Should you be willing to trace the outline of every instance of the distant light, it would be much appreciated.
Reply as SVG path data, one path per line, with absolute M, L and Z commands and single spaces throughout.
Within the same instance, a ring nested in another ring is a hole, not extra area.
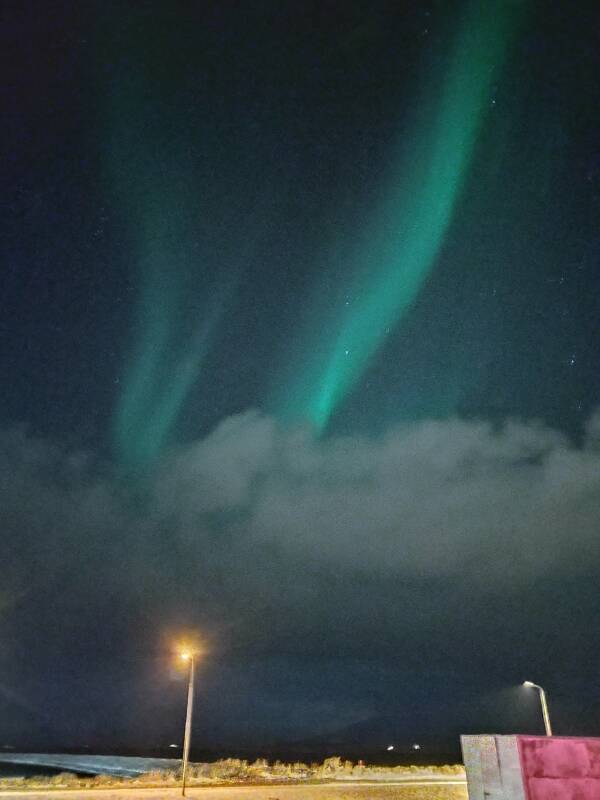
M 387 747 L 387 751 L 391 751 L 394 750 L 394 745 L 390 745 Z
M 199 657 L 205 653 L 205 647 L 197 637 L 193 636 L 188 636 L 177 641 L 173 642 L 172 647 L 173 655 L 184 661 L 192 661 Z
M 179 745 L 175 744 L 171 744 L 170 743 L 169 748 L 179 748 Z
M 415 744 L 412 745 L 412 749 L 415 750 L 420 750 L 421 748 L 420 744 L 415 743 Z
M 541 686 L 530 681 L 523 681 L 523 687 L 530 688 L 534 688 L 539 694 L 541 704 L 545 730 L 547 736 L 552 736 L 552 730 L 549 715 L 545 690 Z

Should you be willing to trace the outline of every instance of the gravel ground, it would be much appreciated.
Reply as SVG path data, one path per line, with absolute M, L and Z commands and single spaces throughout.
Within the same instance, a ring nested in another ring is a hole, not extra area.
M 443 785 L 422 783 L 418 785 L 414 782 L 409 785 L 393 784 L 381 785 L 364 784 L 344 785 L 292 785 L 189 788 L 186 792 L 187 797 L 208 800 L 468 800 L 466 785 Z M 0 790 L 0 798 L 12 798 L 12 800 L 32 800 L 32 798 L 48 798 L 52 800 L 148 800 L 173 800 L 181 795 L 181 789 L 134 789 L 44 790 L 34 790 L 26 791 Z

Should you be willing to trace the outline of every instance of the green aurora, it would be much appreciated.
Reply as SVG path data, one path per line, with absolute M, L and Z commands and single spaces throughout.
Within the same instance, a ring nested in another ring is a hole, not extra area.
M 126 217 L 133 254 L 130 280 L 135 289 L 132 336 L 113 419 L 113 446 L 120 464 L 129 469 L 144 468 L 153 462 L 168 444 L 189 393 L 199 375 L 236 280 L 211 282 L 213 290 L 197 297 L 193 287 L 198 275 L 204 273 L 209 286 L 211 279 L 202 248 L 198 246 L 206 218 L 201 180 L 189 155 L 193 135 L 177 107 L 170 107 L 170 97 L 182 74 L 170 73 L 170 60 L 150 41 L 131 32 L 129 40 L 119 45 L 121 51 L 132 53 L 127 78 L 109 88 L 106 105 L 108 136 L 108 176 L 113 191 Z M 160 19 L 155 22 L 155 40 L 160 45 Z
M 115 197 L 126 217 L 132 253 L 131 281 L 135 289 L 132 335 L 113 418 L 112 444 L 120 465 L 133 470 L 151 465 L 169 444 L 191 391 L 197 382 L 245 263 L 269 216 L 258 224 L 254 214 L 252 232 L 236 224 L 230 252 L 219 252 L 227 265 L 226 278 L 221 263 L 211 263 L 209 253 L 215 250 L 209 201 L 223 159 L 209 121 L 204 128 L 190 127 L 180 105 L 171 99 L 186 80 L 186 52 L 178 54 L 178 41 L 163 42 L 159 17 L 141 39 L 133 24 L 125 40 L 116 45 L 130 60 L 126 78 L 108 87 L 105 97 L 108 178 Z M 289 379 L 279 370 L 272 411 L 284 422 L 309 421 L 316 432 L 323 432 L 339 406 L 356 385 L 387 336 L 409 310 L 434 265 L 463 186 L 485 112 L 519 17 L 517 5 L 500 0 L 485 3 L 473 0 L 462 15 L 441 86 L 439 65 L 429 74 L 408 131 L 403 133 L 395 167 L 382 194 L 385 199 L 350 250 L 345 269 L 348 278 L 333 298 L 330 286 L 318 286 L 313 304 L 306 302 L 306 316 L 312 323 L 297 333 L 298 352 L 288 352 Z
M 434 265 L 463 188 L 480 129 L 493 95 L 493 91 L 523 9 L 513 2 L 472 0 L 462 15 L 444 78 L 439 89 L 435 83 L 440 67 L 432 71 L 412 122 L 412 133 L 402 139 L 399 157 L 385 201 L 368 233 L 350 254 L 348 267 L 351 277 L 332 300 L 331 286 L 319 286 L 310 318 L 311 330 L 299 338 L 301 351 L 291 365 L 291 379 L 276 392 L 275 409 L 280 418 L 290 421 L 309 421 L 317 432 L 322 432 L 346 396 L 352 391 L 385 339 L 412 306 Z M 324 297 L 330 308 L 324 311 Z

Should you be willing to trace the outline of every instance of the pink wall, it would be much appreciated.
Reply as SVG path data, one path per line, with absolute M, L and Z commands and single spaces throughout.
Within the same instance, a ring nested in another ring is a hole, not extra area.
M 600 800 L 600 738 L 539 737 L 527 736 L 517 736 L 518 746 L 522 769 L 523 779 L 527 800 Z

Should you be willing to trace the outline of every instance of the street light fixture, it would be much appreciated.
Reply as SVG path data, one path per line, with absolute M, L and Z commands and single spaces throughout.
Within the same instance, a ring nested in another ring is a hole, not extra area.
M 546 696 L 544 689 L 540 686 L 530 681 L 524 681 L 523 686 L 527 688 L 534 688 L 539 692 L 546 735 L 548 736 L 552 736 L 552 732 Z
M 180 655 L 182 660 L 189 662 L 189 673 L 188 684 L 187 705 L 184 740 L 182 759 L 183 759 L 182 768 L 182 796 L 185 796 L 186 780 L 189 757 L 189 752 L 191 735 L 194 689 L 195 655 L 194 651 L 183 651 Z

